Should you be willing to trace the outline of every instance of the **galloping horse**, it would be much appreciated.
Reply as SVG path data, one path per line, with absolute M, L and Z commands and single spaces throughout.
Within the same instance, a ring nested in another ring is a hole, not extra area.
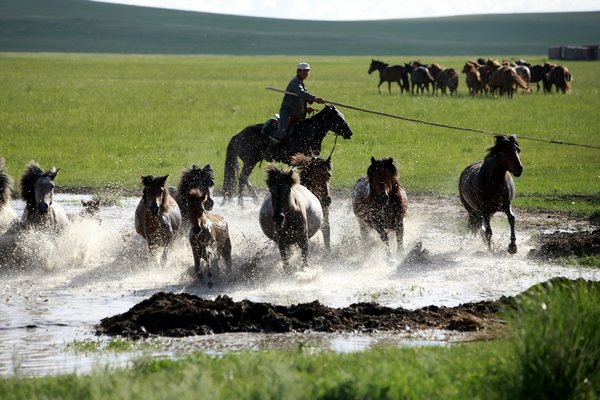
M 362 238 L 366 239 L 368 232 L 368 227 L 375 229 L 384 243 L 389 257 L 392 258 L 387 230 L 394 230 L 396 234 L 398 253 L 402 252 L 404 227 L 403 221 L 407 211 L 407 197 L 406 193 L 397 180 L 398 170 L 392 157 L 378 160 L 371 156 L 371 164 L 368 168 L 367 175 L 358 179 L 353 188 L 352 199 L 353 209 L 358 221 Z
M 323 236 L 325 248 L 327 252 L 331 252 L 331 246 L 329 216 L 329 207 L 332 201 L 329 189 L 329 182 L 332 175 L 331 171 L 332 169 L 331 156 L 326 159 L 316 156 L 308 156 L 301 154 L 297 154 L 292 157 L 291 165 L 300 168 L 300 183 L 308 189 L 319 199 L 323 212 L 323 222 L 321 228 Z
M 269 190 L 262 204 L 259 215 L 259 223 L 264 234 L 278 244 L 282 260 L 285 268 L 289 267 L 289 249 L 293 244 L 297 244 L 301 250 L 303 265 L 307 267 L 308 242 L 311 237 L 318 232 L 322 224 L 323 214 L 320 202 L 315 195 L 305 187 L 299 184 L 299 178 L 292 168 L 284 172 L 271 164 L 267 169 L 267 183 Z
M 150 175 L 141 177 L 143 188 L 143 193 L 135 212 L 135 228 L 137 233 L 147 240 L 149 251 L 153 254 L 159 246 L 164 248 L 161 260 L 163 264 L 166 262 L 168 248 L 172 243 L 179 228 L 180 228 L 182 221 L 180 210 L 175 200 L 170 194 L 166 186 L 166 181 L 169 175 L 158 177 Z
M 208 287 L 211 288 L 213 284 L 212 282 L 213 270 L 219 270 L 219 259 L 223 258 L 226 268 L 226 273 L 231 273 L 232 267 L 231 242 L 227 223 L 222 216 L 214 214 L 207 214 L 205 206 L 209 198 L 209 191 L 196 188 L 192 188 L 187 195 L 188 214 L 191 225 L 189 236 L 189 241 L 191 246 L 194 259 L 194 272 L 202 283 L 204 280 L 204 275 L 201 263 L 203 259 L 206 266 L 208 279 Z
M 238 157 L 244 162 L 239 178 L 238 189 L 238 203 L 243 204 L 243 187 L 248 187 L 254 199 L 259 199 L 253 187 L 249 184 L 248 179 L 256 164 L 263 160 L 270 139 L 261 133 L 263 123 L 247 127 L 237 134 L 233 136 L 228 144 L 224 169 L 223 202 L 225 203 L 231 199 L 235 190 L 235 186 L 238 168 Z M 273 160 L 289 164 L 292 155 L 297 153 L 308 154 L 320 154 L 322 141 L 329 130 L 333 131 L 336 135 L 340 135 L 345 139 L 349 139 L 353 133 L 342 114 L 332 105 L 326 105 L 323 109 L 314 116 L 297 123 L 287 139 L 273 150 Z
M 203 205 L 205 211 L 209 211 L 213 209 L 214 202 L 211 196 L 210 189 L 215 185 L 214 172 L 209 163 L 202 168 L 194 165 L 189 169 L 183 171 L 175 194 L 171 193 L 174 197 L 180 209 L 183 224 L 187 224 L 190 220 L 188 213 L 188 195 L 191 189 L 196 188 L 205 193 L 207 197 Z
M 510 226 L 511 236 L 508 251 L 513 254 L 517 252 L 515 229 L 515 217 L 511 208 L 511 203 L 515 193 L 515 185 L 510 173 L 517 177 L 523 173 L 523 166 L 519 158 L 520 148 L 515 135 L 510 136 L 498 135 L 494 146 L 488 149 L 488 153 L 483 161 L 479 161 L 470 165 L 464 169 L 460 176 L 459 185 L 460 200 L 469 214 L 469 225 L 472 232 L 475 233 L 482 228 L 482 222 L 485 229 L 485 239 L 490 250 L 492 249 L 491 243 L 492 231 L 490 224 L 490 220 L 494 213 L 501 211 L 507 215 Z
M 380 79 L 378 86 L 378 91 L 380 95 L 381 93 L 380 87 L 383 82 L 388 82 L 388 90 L 391 95 L 391 82 L 397 82 L 400 88 L 401 95 L 404 91 L 404 90 L 409 91 L 409 85 L 408 74 L 402 65 L 390 65 L 381 61 L 372 59 L 368 72 L 370 75 L 373 71 L 378 70 Z
M 60 204 L 53 202 L 53 196 L 55 185 L 54 180 L 58 174 L 59 170 L 53 167 L 45 173 L 36 162 L 30 161 L 20 181 L 21 193 L 21 198 L 25 201 L 26 205 L 21 220 L 21 224 L 23 228 L 33 227 L 55 231 L 64 228 L 69 224 L 69 220 L 65 211 Z

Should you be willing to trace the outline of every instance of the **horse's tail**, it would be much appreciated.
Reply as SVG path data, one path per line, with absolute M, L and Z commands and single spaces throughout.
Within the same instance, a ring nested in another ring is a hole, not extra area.
M 238 153 L 236 136 L 232 137 L 227 147 L 226 154 L 224 169 L 223 198 L 224 201 L 231 199 L 235 190 L 239 166 L 238 161 Z
M 9 202 L 12 193 L 13 187 L 13 181 L 11 177 L 6 173 L 4 166 L 4 159 L 0 157 L 0 209 Z
M 572 76 L 570 72 L 566 67 L 563 67 L 562 70 L 560 77 L 562 88 L 563 93 L 569 93 L 570 91 L 570 81 L 572 80 Z
M 514 70 L 510 72 L 512 76 L 516 85 L 521 88 L 525 90 L 529 89 L 529 87 L 526 81 L 519 75 Z

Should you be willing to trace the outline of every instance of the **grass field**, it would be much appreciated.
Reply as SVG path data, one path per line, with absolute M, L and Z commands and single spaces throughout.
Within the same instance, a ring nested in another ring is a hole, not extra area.
M 600 62 L 566 62 L 574 77 L 571 95 L 518 95 L 513 98 L 469 98 L 462 73 L 457 97 L 399 95 L 397 86 L 388 94 L 384 85 L 381 96 L 377 94 L 378 76 L 366 74 L 371 57 L 197 56 L 151 56 L 32 54 L 0 53 L 0 156 L 5 157 L 9 172 L 17 181 L 29 160 L 37 160 L 45 169 L 54 166 L 62 169 L 57 181 L 58 191 L 76 188 L 90 188 L 100 193 L 106 187 L 137 193 L 140 174 L 171 174 L 170 184 L 175 185 L 182 170 L 192 164 L 212 164 L 217 176 L 217 188 L 221 188 L 226 145 L 229 138 L 247 125 L 262 122 L 278 110 L 282 95 L 265 90 L 267 86 L 283 88 L 293 75 L 296 62 L 306 59 L 314 68 L 306 84 L 310 91 L 332 101 L 387 113 L 439 123 L 503 133 L 600 146 L 600 81 Z M 394 157 L 400 167 L 401 181 L 410 194 L 456 195 L 459 172 L 469 163 L 483 158 L 485 151 L 493 142 L 492 136 L 445 129 L 342 109 L 354 133 L 352 140 L 338 142 L 334 156 L 333 187 L 350 188 L 356 179 L 365 173 L 371 157 Z M 600 207 L 600 150 L 521 140 L 524 174 L 517 180 L 517 205 L 545 206 L 590 213 Z M 448 67 L 461 68 L 468 57 L 412 57 L 379 57 L 391 64 L 419 58 L 424 62 L 439 62 Z M 264 172 L 256 169 L 250 179 L 257 187 L 264 187 Z M 328 154 L 335 142 L 332 135 L 324 140 L 323 153 Z M 542 62 L 542 57 L 522 56 L 532 62 Z

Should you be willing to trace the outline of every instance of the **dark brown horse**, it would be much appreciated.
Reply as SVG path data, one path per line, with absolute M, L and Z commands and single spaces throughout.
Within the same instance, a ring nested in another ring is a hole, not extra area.
M 488 149 L 488 153 L 483 161 L 479 161 L 470 165 L 464 169 L 460 176 L 459 183 L 460 200 L 469 214 L 469 225 L 472 232 L 477 233 L 482 227 L 482 223 L 485 230 L 485 239 L 489 249 L 492 250 L 491 242 L 492 232 L 490 220 L 494 213 L 500 211 L 506 214 L 510 225 L 511 235 L 508 251 L 513 254 L 517 252 L 515 229 L 515 217 L 511 208 L 511 202 L 515 194 L 515 185 L 510 173 L 519 178 L 524 169 L 519 156 L 521 150 L 515 136 L 498 135 L 494 146 Z
M 376 70 L 378 71 L 380 80 L 378 86 L 378 91 L 380 95 L 381 93 L 380 87 L 384 81 L 388 83 L 388 90 L 391 95 L 391 83 L 395 82 L 399 85 L 401 95 L 405 90 L 408 92 L 410 87 L 409 86 L 408 74 L 402 65 L 390 65 L 381 61 L 372 59 L 368 72 L 370 74 Z
M 304 186 L 299 184 L 299 177 L 292 168 L 284 171 L 270 165 L 267 169 L 267 177 L 266 182 L 270 190 L 265 197 L 259 213 L 259 223 L 264 234 L 269 238 L 277 243 L 284 266 L 287 270 L 289 263 L 290 249 L 292 245 L 298 245 L 301 251 L 303 266 L 307 266 L 308 248 L 308 240 L 319 231 L 322 224 L 323 215 L 321 205 L 317 197 Z
M 191 226 L 189 234 L 189 241 L 191 246 L 194 259 L 194 272 L 201 282 L 204 282 L 204 274 L 203 270 L 206 269 L 208 280 L 207 284 L 210 289 L 213 285 L 212 279 L 214 271 L 219 271 L 219 262 L 222 257 L 225 264 L 227 274 L 230 274 L 232 270 L 231 242 L 227 223 L 221 215 L 207 213 L 205 207 L 206 203 L 209 198 L 209 192 L 196 188 L 192 188 L 187 195 L 187 202 L 188 209 L 187 213 Z M 201 266 L 204 261 L 205 269 Z
M 291 165 L 300 168 L 300 183 L 308 189 L 319 199 L 323 212 L 323 221 L 321 227 L 321 231 L 323 235 L 325 248 L 327 252 L 331 252 L 330 226 L 329 221 L 329 207 L 331 203 L 330 188 L 329 183 L 332 176 L 332 166 L 331 157 L 324 159 L 318 156 L 307 156 L 302 154 L 298 154 L 292 157 Z
M 223 202 L 225 203 L 231 200 L 236 190 L 236 180 L 238 180 L 237 194 L 239 204 L 243 204 L 243 188 L 248 187 L 254 199 L 258 201 L 258 195 L 248 181 L 250 175 L 256 164 L 264 159 L 270 139 L 261 132 L 263 124 L 258 124 L 247 127 L 231 138 L 227 148 L 224 171 Z M 341 135 L 344 139 L 350 139 L 353 133 L 342 114 L 332 105 L 327 104 L 322 110 L 312 117 L 297 123 L 291 132 L 289 137 L 275 148 L 272 152 L 272 159 L 289 165 L 292 156 L 297 153 L 319 155 L 321 150 L 321 144 L 327 132 L 332 131 L 337 135 Z M 244 162 L 238 179 L 238 158 Z
M 560 65 L 555 66 L 550 68 L 548 72 L 544 75 L 546 79 L 548 88 L 548 92 L 551 92 L 552 86 L 556 86 L 556 91 L 564 94 L 568 94 L 571 88 L 570 83 L 572 79 L 572 76 L 569 70 L 565 67 Z
M 150 175 L 141 177 L 143 188 L 142 197 L 139 202 L 135 212 L 135 226 L 136 232 L 142 236 L 147 241 L 149 249 L 152 255 L 160 247 L 164 247 L 161 262 L 166 263 L 168 249 L 172 243 L 180 227 L 182 222 L 180 210 L 174 198 L 170 195 L 166 185 L 167 176 L 155 177 Z
M 466 74 L 466 83 L 469 90 L 470 95 L 474 97 L 477 93 L 481 94 L 483 91 L 484 85 L 482 81 L 480 73 L 478 69 L 478 64 L 468 61 L 464 66 L 462 72 Z
M 407 196 L 405 191 L 398 182 L 398 170 L 393 158 L 377 160 L 372 156 L 371 164 L 368 168 L 367 175 L 358 179 L 353 188 L 352 195 L 353 210 L 357 218 L 363 240 L 367 237 L 369 227 L 375 229 L 384 243 L 389 257 L 392 257 L 387 230 L 392 230 L 396 233 L 397 245 L 397 253 L 401 252 L 403 248 L 404 218 L 407 211 Z
M 45 172 L 40 167 L 37 163 L 31 160 L 20 180 L 21 193 L 21 197 L 26 203 L 24 211 L 21 220 L 21 226 L 25 228 L 32 227 L 56 231 L 66 227 L 70 223 L 65 211 L 61 205 L 53 201 L 53 197 L 55 186 L 54 180 L 58 174 L 59 169 L 53 168 Z
M 180 209 L 182 218 L 182 223 L 187 224 L 190 220 L 188 216 L 188 195 L 191 189 L 197 188 L 208 195 L 203 205 L 204 209 L 211 212 L 214 202 L 211 196 L 211 189 L 215 184 L 214 172 L 210 164 L 208 164 L 201 168 L 196 165 L 192 165 L 192 167 L 183 171 L 176 191 L 173 195 Z

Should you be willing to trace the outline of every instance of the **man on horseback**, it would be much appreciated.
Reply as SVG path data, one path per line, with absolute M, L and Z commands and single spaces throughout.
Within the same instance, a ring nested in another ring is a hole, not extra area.
M 324 104 L 324 99 L 313 95 L 306 90 L 303 81 L 308 77 L 310 70 L 309 64 L 302 62 L 297 65 L 296 76 L 292 78 L 287 87 L 286 92 L 294 93 L 297 95 L 285 94 L 280 107 L 279 116 L 279 122 L 277 131 L 270 136 L 271 142 L 269 150 L 272 150 L 274 146 L 278 144 L 286 138 L 288 133 L 288 128 L 297 122 L 305 119 L 307 112 L 311 112 L 314 110 L 306 104 L 311 104 L 314 102 Z

